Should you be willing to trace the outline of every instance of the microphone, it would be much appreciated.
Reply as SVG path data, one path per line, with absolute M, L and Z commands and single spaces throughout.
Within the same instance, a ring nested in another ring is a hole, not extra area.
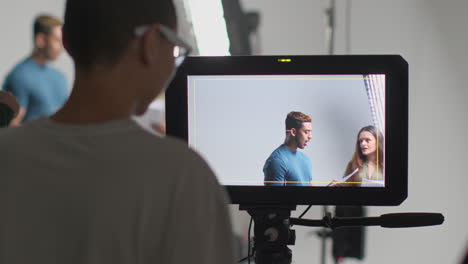
M 381 223 L 379 224 L 383 227 L 388 228 L 394 228 L 415 227 L 426 226 L 439 225 L 444 222 L 444 216 L 439 213 L 394 213 L 390 214 L 385 214 L 380 216 Z
M 333 229 L 342 227 L 363 226 L 379 226 L 387 228 L 399 228 L 416 227 L 438 225 L 442 224 L 444 221 L 444 216 L 439 213 L 393 213 L 391 214 L 385 214 L 378 217 L 337 217 L 331 218 L 330 216 L 326 216 L 321 220 L 314 220 L 294 218 L 290 218 L 290 223 L 294 225 L 313 226 L 321 226 Z

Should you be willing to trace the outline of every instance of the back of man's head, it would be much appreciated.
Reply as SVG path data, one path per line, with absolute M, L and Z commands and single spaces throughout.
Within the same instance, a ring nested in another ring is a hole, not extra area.
M 54 27 L 61 26 L 63 25 L 63 21 L 58 18 L 50 15 L 44 14 L 42 14 L 37 16 L 34 20 L 33 25 L 33 36 L 35 36 L 40 33 L 43 33 L 47 35 L 51 33 L 53 31 Z
M 174 6 L 172 0 L 67 0 L 65 14 L 65 22 L 63 30 L 64 34 L 64 42 L 70 55 L 74 60 L 76 67 L 83 69 L 89 69 L 92 65 L 99 64 L 107 65 L 111 66 L 119 60 L 126 50 L 131 40 L 134 36 L 134 29 L 138 26 L 149 24 L 162 24 L 174 28 L 176 27 L 176 15 Z
M 312 121 L 311 117 L 303 113 L 293 111 L 289 113 L 288 114 L 285 121 L 286 130 L 289 130 L 293 128 L 298 129 L 300 129 L 301 128 L 303 123 L 306 122 L 312 122 Z

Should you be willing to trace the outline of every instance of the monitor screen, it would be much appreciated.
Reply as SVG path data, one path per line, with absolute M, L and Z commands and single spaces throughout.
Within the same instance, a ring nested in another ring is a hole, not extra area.
M 342 183 L 352 186 L 367 187 L 372 186 L 385 187 L 384 160 L 384 134 L 380 131 L 385 131 L 384 111 L 385 107 L 385 74 L 373 74 L 371 75 L 237 75 L 211 76 L 191 75 L 187 76 L 188 88 L 188 144 L 206 159 L 223 185 L 258 186 L 325 186 Z M 301 136 L 292 137 L 285 123 L 286 117 L 291 112 L 299 112 L 311 118 L 310 134 L 303 138 L 303 145 L 297 143 Z M 363 155 L 363 164 L 346 171 L 356 150 L 358 144 L 358 154 Z M 360 140 L 357 132 L 366 127 L 371 129 L 361 131 Z M 294 165 L 307 171 L 297 171 Z M 368 156 L 373 166 L 369 168 Z M 372 135 L 374 131 L 378 133 L 380 137 Z
M 334 56 L 314 57 L 325 66 L 321 70 L 316 66 L 305 68 L 314 56 L 292 57 L 285 58 L 261 56 L 255 62 L 255 56 L 225 59 L 214 57 L 190 58 L 186 67 L 181 69 L 168 92 L 166 108 L 169 134 L 181 137 L 208 162 L 221 184 L 227 187 L 235 203 L 249 204 L 262 203 L 283 203 L 279 197 L 269 200 L 265 197 L 277 195 L 289 195 L 282 201 L 289 204 L 393 204 L 401 202 L 402 196 L 406 196 L 406 161 L 404 157 L 406 137 L 398 142 L 402 147 L 396 150 L 403 158 L 395 158 L 397 154 L 394 150 L 387 151 L 388 144 L 396 144 L 395 140 L 404 130 L 405 111 L 401 109 L 402 104 L 395 96 L 405 94 L 405 87 L 388 87 L 405 77 L 395 73 L 394 69 L 369 65 L 359 68 L 361 62 L 352 56 L 343 56 L 342 61 L 349 64 L 332 67 Z M 270 58 L 272 65 L 285 65 L 283 70 L 265 64 L 265 58 Z M 393 202 L 388 202 L 388 195 L 396 192 L 400 192 L 398 199 L 393 197 Z M 362 193 L 381 195 L 375 198 L 361 198 Z M 171 104 L 175 94 L 179 94 L 178 107 Z M 398 118 L 402 123 L 396 125 L 392 117 Z M 293 67 L 294 61 L 302 61 Z M 363 71 L 368 66 L 371 70 Z M 389 59 L 383 55 L 382 60 Z

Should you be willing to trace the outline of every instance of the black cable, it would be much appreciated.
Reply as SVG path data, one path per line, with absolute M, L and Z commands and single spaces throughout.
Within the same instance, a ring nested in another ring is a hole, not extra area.
M 309 205 L 306 209 L 298 218 L 302 218 L 308 211 L 311 207 L 313 205 Z
M 238 263 L 240 263 L 246 260 L 248 260 L 248 263 L 250 264 L 250 258 L 253 257 L 253 253 L 252 251 L 252 255 L 250 251 L 251 247 L 250 239 L 252 223 L 253 222 L 253 218 L 251 217 L 248 230 L 248 256 L 238 261 Z
M 248 259 L 249 257 L 250 256 L 246 257 L 238 261 L 238 263 L 240 263 Z

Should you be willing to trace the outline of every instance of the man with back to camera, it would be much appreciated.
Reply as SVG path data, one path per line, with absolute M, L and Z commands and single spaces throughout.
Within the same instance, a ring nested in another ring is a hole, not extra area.
M 33 28 L 34 48 L 31 56 L 25 59 L 15 66 L 5 79 L 2 90 L 9 91 L 15 95 L 21 107 L 17 116 L 11 122 L 11 126 L 17 126 L 22 122 L 36 119 L 42 116 L 49 116 L 59 109 L 66 101 L 68 94 L 67 82 L 63 73 L 48 64 L 57 59 L 62 51 L 62 33 L 61 28 L 63 23 L 60 19 L 47 15 L 40 15 L 34 21 Z
M 286 129 L 286 135 L 285 142 L 272 153 L 266 161 L 263 168 L 264 176 L 264 184 L 267 186 L 310 186 L 312 179 L 312 164 L 310 159 L 303 153 L 297 150 L 300 149 L 304 149 L 312 137 L 312 119 L 307 115 L 300 112 L 290 112 L 287 116 L 285 121 Z
M 175 9 L 171 0 L 113 0 L 68 0 L 65 5 L 64 46 L 75 62 L 75 79 L 71 95 L 63 107 L 51 117 L 32 121 L 22 126 L 0 131 L 0 212 L 0 263 L 111 263 L 201 263 L 205 264 L 234 263 L 234 243 L 225 192 L 206 163 L 181 140 L 149 133 L 137 125 L 131 116 L 143 114 L 153 100 L 168 84 L 175 70 L 176 62 L 180 63 L 189 48 L 175 33 L 177 24 Z

